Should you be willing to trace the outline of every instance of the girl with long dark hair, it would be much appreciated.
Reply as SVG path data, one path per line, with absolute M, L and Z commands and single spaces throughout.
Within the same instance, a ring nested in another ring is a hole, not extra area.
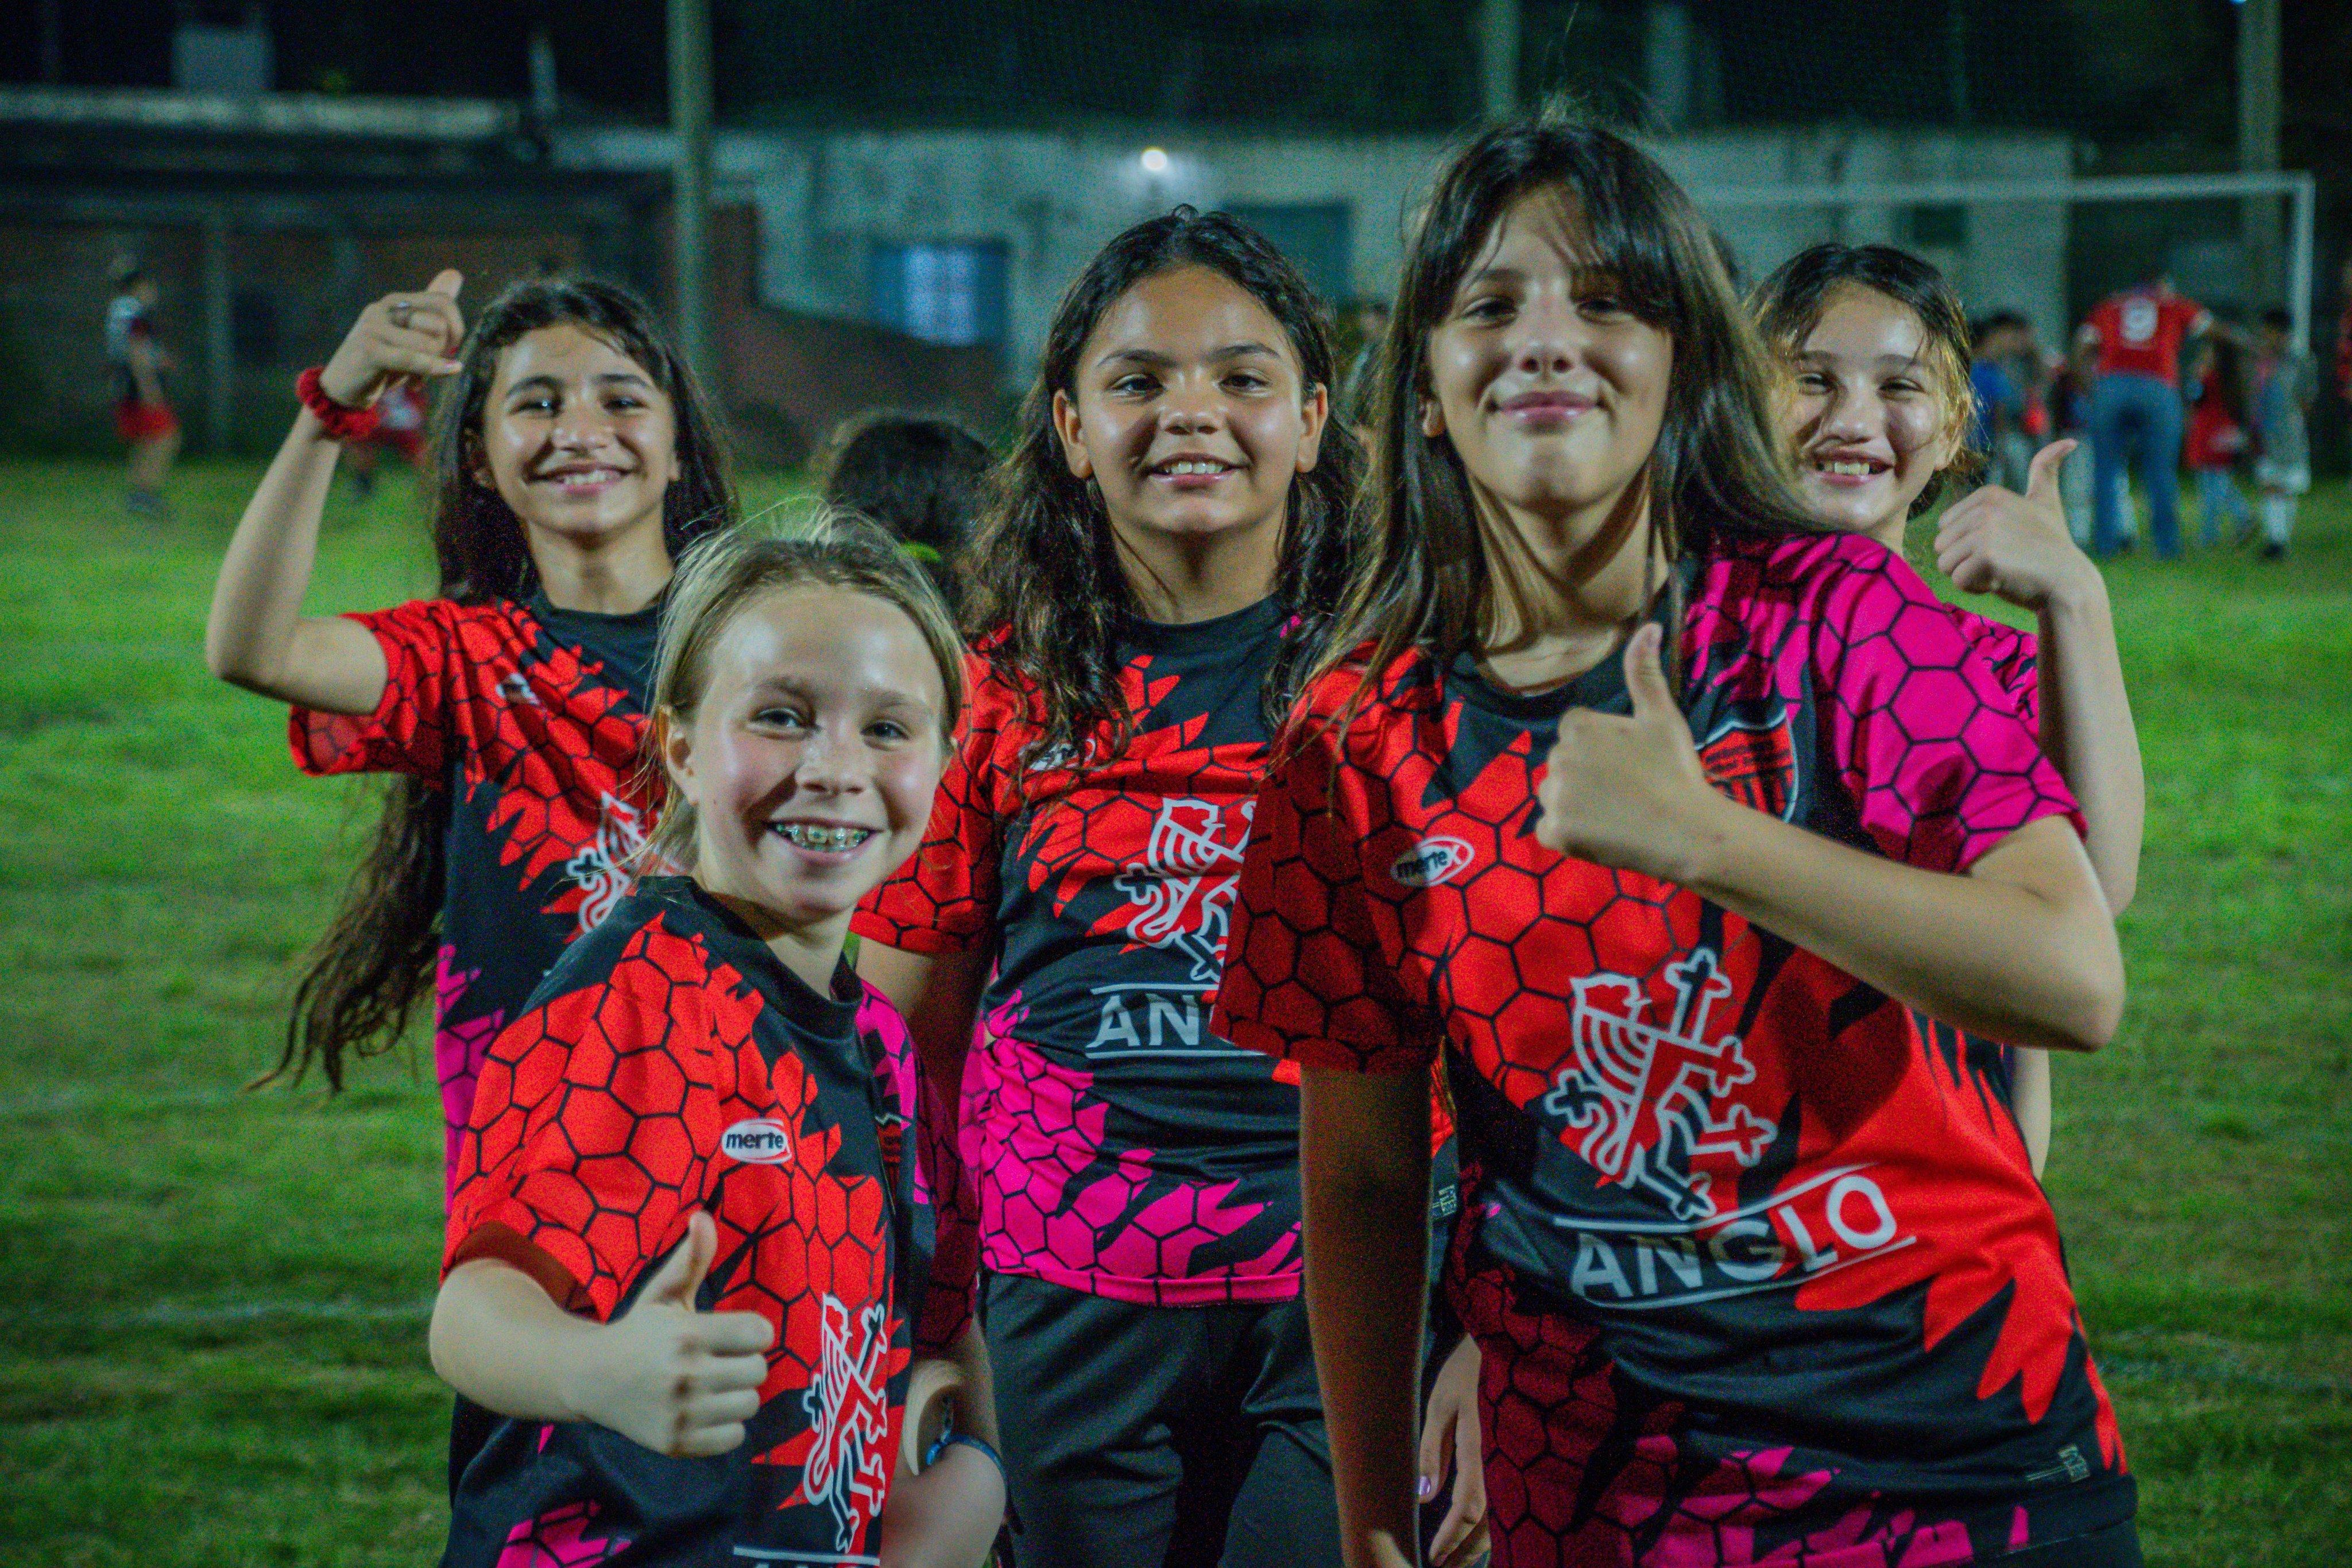
M 984 1281 L 982 1315 L 995 1377 L 1022 1568 L 1107 1563 L 1311 1563 L 1332 1559 L 1336 1536 L 1322 1417 L 1298 1296 L 1297 1094 L 1292 1075 L 1204 1028 L 1268 737 L 1323 642 L 1349 564 L 1349 510 L 1360 469 L 1354 441 L 1330 416 L 1333 352 L 1305 283 L 1265 240 L 1233 217 L 1181 208 L 1114 238 L 1064 295 L 1038 375 L 971 551 L 967 626 L 979 635 L 971 705 L 926 844 L 859 914 L 860 969 L 906 1012 L 930 1071 L 962 1092 L 963 1138 Z
M 619 287 L 587 279 L 523 282 L 492 301 L 468 336 L 456 304 L 461 277 L 446 270 L 424 292 L 391 294 L 366 308 L 330 361 L 300 383 L 305 404 L 238 525 L 218 578 L 207 630 L 207 665 L 223 679 L 289 704 L 294 762 L 310 774 L 394 773 L 376 837 L 297 989 L 278 1072 L 318 1068 L 340 1089 L 350 1059 L 391 1048 L 420 998 L 432 995 L 450 1176 L 483 1053 L 572 938 L 593 928 L 618 902 L 648 821 L 635 786 L 658 602 L 679 551 L 737 511 L 719 435 L 688 375 L 644 303 Z M 341 440 L 362 434 L 373 401 L 402 378 L 446 381 L 430 447 L 437 595 L 384 611 L 325 618 L 301 615 Z
M 1908 522 L 1927 511 L 1950 482 L 1973 479 L 1983 459 L 1967 444 L 1971 413 L 1967 315 L 1950 285 L 1932 264 L 1891 246 L 1819 244 L 1797 254 L 1759 286 L 1749 302 L 1768 345 L 1780 359 L 1785 378 L 1778 414 L 1796 466 L 1797 491 L 1819 523 L 1864 534 L 1902 556 Z M 2086 826 L 2085 849 L 2112 913 L 2119 915 L 2134 897 L 2145 812 L 2144 776 L 2104 579 L 2071 536 L 2060 489 L 2060 469 L 2079 444 L 2069 437 L 2046 444 L 2032 460 L 2024 492 L 1985 484 L 1944 510 L 1932 543 L 1939 567 L 1964 591 L 1990 593 L 2037 616 L 2037 632 L 2026 632 L 1957 606 L 1946 606 L 1962 637 L 1980 653 L 2079 800 Z M 2052 1115 L 2048 1053 L 1975 1043 L 1969 1054 L 2011 1104 L 2037 1176 L 2047 1159 Z
M 2114 1031 L 2123 998 L 2121 960 L 2067 789 L 1987 667 L 1910 569 L 1873 540 L 1822 529 L 1790 488 L 1766 356 L 1688 200 L 1647 156 L 1609 133 L 1546 122 L 1499 127 L 1467 147 L 1442 174 L 1407 257 L 1384 379 L 1368 541 L 1332 635 L 1258 801 L 1213 1029 L 1301 1065 L 1307 1294 L 1350 1564 L 1411 1562 L 1414 1408 L 1428 1061 L 1444 1057 L 1460 1124 L 1464 1199 L 1445 1288 L 1478 1345 L 1487 1501 L 1496 1564 L 1788 1563 L 1821 1568 L 1973 1562 L 2133 1563 L 2132 1485 L 2064 1274 L 2054 1221 L 1997 1107 L 1919 1036 L 1913 1006 L 2002 1040 L 2088 1050 Z

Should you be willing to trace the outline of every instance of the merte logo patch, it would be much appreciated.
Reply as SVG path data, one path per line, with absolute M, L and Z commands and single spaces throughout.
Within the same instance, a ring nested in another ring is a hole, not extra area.
M 770 1117 L 740 1121 L 728 1127 L 721 1136 L 720 1153 L 740 1162 L 750 1164 L 775 1164 L 788 1161 L 793 1156 L 790 1132 L 783 1122 Z
M 1399 884 L 1412 888 L 1425 888 L 1447 882 L 1469 866 L 1476 856 L 1471 844 L 1455 837 L 1434 837 L 1421 841 L 1393 863 L 1388 874 Z

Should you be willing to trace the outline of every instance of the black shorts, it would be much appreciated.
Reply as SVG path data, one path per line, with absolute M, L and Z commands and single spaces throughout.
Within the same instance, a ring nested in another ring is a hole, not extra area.
M 1006 1460 L 1018 1568 L 1338 1568 L 1339 1531 L 1328 1445 L 1303 1303 L 1171 1307 L 1128 1304 L 1024 1277 L 989 1275 L 982 1307 Z

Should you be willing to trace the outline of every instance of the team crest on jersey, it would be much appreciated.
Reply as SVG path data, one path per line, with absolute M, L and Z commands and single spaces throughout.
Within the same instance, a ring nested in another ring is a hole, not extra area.
M 1709 1174 L 1691 1168 L 1701 1157 L 1728 1155 L 1744 1168 L 1757 1164 L 1775 1128 L 1730 1095 L 1756 1076 L 1738 1035 L 1708 1035 L 1709 1012 L 1736 989 L 1712 947 L 1700 947 L 1664 971 L 1676 995 L 1672 1018 L 1662 1025 L 1648 1018 L 1651 999 L 1640 979 L 1607 973 L 1573 979 L 1571 1032 L 1574 1063 L 1559 1074 L 1543 1107 L 1584 1134 L 1578 1146 L 1580 1156 L 1617 1186 L 1643 1190 L 1661 1200 L 1678 1221 L 1704 1220 L 1717 1213 Z
M 1195 799 L 1164 798 L 1160 802 L 1141 860 L 1129 863 L 1112 883 L 1131 901 L 1125 933 L 1132 943 L 1180 951 L 1192 961 L 1192 979 L 1213 985 L 1220 976 L 1231 909 L 1237 891 L 1239 871 L 1249 835 L 1255 801 L 1243 801 L 1234 806 Z
M 1718 791 L 1752 809 L 1789 821 L 1797 800 L 1797 758 L 1793 737 L 1784 711 L 1767 718 L 1736 717 L 1725 720 L 1699 747 L 1700 761 L 1708 780 Z
M 854 1322 L 850 1307 L 828 1292 L 821 1297 L 821 1346 L 817 1377 L 802 1397 L 812 1424 L 812 1442 L 803 1467 L 801 1495 L 811 1504 L 829 1505 L 836 1522 L 836 1548 L 846 1554 L 854 1549 L 864 1523 L 879 1516 L 889 1479 L 887 1381 L 888 1322 L 886 1306 L 878 1301 L 857 1311 Z
M 578 935 L 585 935 L 602 923 L 627 893 L 634 881 L 625 868 L 646 840 L 640 810 L 608 792 L 601 796 L 599 824 L 594 840 L 576 852 L 566 863 L 565 873 L 584 893 L 578 913 Z

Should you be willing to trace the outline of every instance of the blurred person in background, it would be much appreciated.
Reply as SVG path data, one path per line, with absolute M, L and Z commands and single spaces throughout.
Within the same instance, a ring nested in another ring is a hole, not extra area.
M 2263 311 L 2255 339 L 2256 357 L 2251 377 L 2250 415 L 2258 448 L 2252 474 L 2259 497 L 2263 559 L 2279 559 L 2286 555 L 2300 496 L 2311 487 L 2307 412 L 2317 397 L 2317 368 L 2309 350 L 2293 339 L 2293 319 L 2286 308 L 2274 306 Z
M 981 505 L 983 478 L 994 457 L 982 439 L 951 417 L 881 411 L 853 417 L 836 428 L 821 467 L 823 494 L 828 504 L 856 511 L 883 527 L 922 565 L 957 614 L 961 609 L 958 561 L 971 532 Z
M 165 376 L 175 363 L 160 340 L 154 314 L 161 296 L 153 277 L 136 260 L 125 257 L 115 269 L 116 292 L 108 308 L 105 326 L 107 355 L 117 377 L 116 426 L 128 449 L 128 506 L 132 512 L 154 517 L 165 515 L 161 492 L 180 444 L 179 424 L 166 396 Z
M 1969 379 L 1975 410 L 1974 446 L 1988 455 L 1990 482 L 2021 492 L 2033 453 L 2033 441 L 2027 428 L 2032 407 L 2026 371 L 2031 353 L 2031 327 L 2022 314 L 2002 309 L 1983 319 L 1973 327 Z
M 2061 492 L 2070 534 L 2077 546 L 2088 549 L 2093 519 L 2094 464 L 2089 453 L 2092 396 L 2095 380 L 2096 348 L 2077 342 L 2057 363 L 2045 394 L 2053 437 L 2074 436 L 2081 443 L 2081 450 L 2061 469 Z M 2118 486 L 2125 492 L 2118 509 L 2126 525 L 2130 523 L 2127 486 Z
M 343 460 L 350 473 L 355 493 L 363 499 L 373 493 L 383 451 L 395 452 L 418 476 L 423 476 L 428 404 L 422 386 L 404 381 L 389 384 L 376 401 L 377 421 L 367 435 L 344 442 Z
M 2227 517 L 2232 541 L 2242 542 L 2251 531 L 2252 513 L 2235 483 L 2234 469 L 2247 449 L 2247 436 L 2242 422 L 2242 401 L 2235 347 L 2208 339 L 2193 346 L 2188 358 L 2186 396 L 2189 411 L 2185 460 L 2195 479 L 2199 503 L 2200 543 L 2210 549 L 2221 542 L 2223 518 Z
M 2210 329 L 2212 317 L 2201 305 L 2176 292 L 2161 268 L 2146 272 L 2141 282 L 2100 302 L 2077 336 L 2098 350 L 2091 428 L 2095 466 L 2092 554 L 2105 558 L 2124 547 L 2122 493 L 2116 487 L 2129 457 L 2149 497 L 2151 536 L 2158 559 L 2179 557 L 2179 471 L 2184 422 L 2179 379 L 2183 345 Z

